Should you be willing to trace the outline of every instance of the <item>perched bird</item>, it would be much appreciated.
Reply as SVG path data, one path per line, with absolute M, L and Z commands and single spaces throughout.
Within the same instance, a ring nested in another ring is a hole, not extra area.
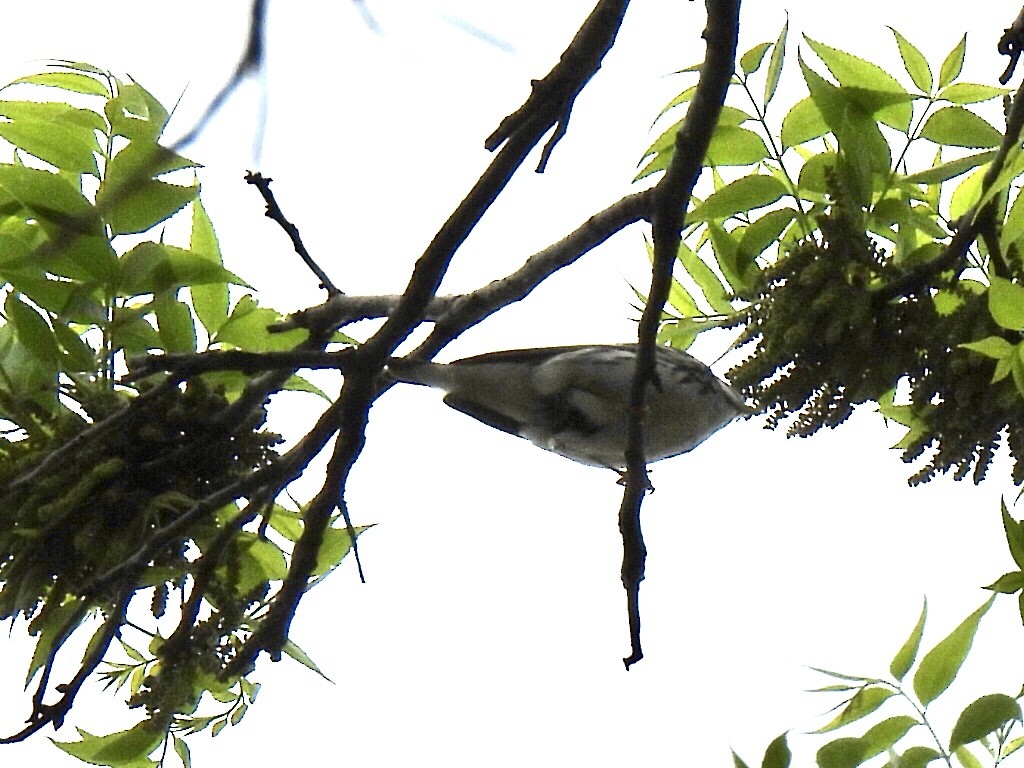
M 445 392 L 444 403 L 494 428 L 528 439 L 537 446 L 587 465 L 623 470 L 628 433 L 630 392 L 638 348 L 636 344 L 569 346 L 501 351 L 460 359 L 447 364 L 396 358 L 388 362 L 388 372 L 398 381 L 435 387 Z M 646 460 L 650 462 L 685 453 L 747 410 L 740 395 L 697 359 L 682 351 L 662 346 L 656 347 L 656 376 L 646 392 L 644 431 Z

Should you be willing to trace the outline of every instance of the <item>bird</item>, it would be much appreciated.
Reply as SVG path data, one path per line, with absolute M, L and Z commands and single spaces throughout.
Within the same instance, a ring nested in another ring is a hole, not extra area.
M 445 392 L 443 403 L 493 428 L 524 438 L 541 448 L 586 465 L 625 470 L 629 427 L 631 390 L 638 348 L 636 343 L 545 347 L 496 351 L 444 363 L 405 358 L 390 358 L 386 371 L 395 381 L 437 388 Z M 686 453 L 748 410 L 741 395 L 692 355 L 669 346 L 655 347 L 655 377 L 647 388 L 644 415 L 644 452 L 647 463 Z

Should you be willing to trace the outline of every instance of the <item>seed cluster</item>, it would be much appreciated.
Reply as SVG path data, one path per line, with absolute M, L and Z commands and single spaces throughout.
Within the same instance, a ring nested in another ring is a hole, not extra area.
M 952 469 L 957 480 L 972 472 L 975 483 L 983 478 L 1005 429 L 1014 460 L 1013 479 L 1018 485 L 1024 478 L 1024 403 L 1010 379 L 991 384 L 995 362 L 958 345 L 1005 332 L 992 321 L 983 295 L 953 270 L 921 280 L 907 280 L 908 271 L 895 264 L 866 234 L 861 218 L 835 199 L 829 211 L 819 218 L 820 237 L 800 241 L 761 274 L 761 280 L 734 324 L 744 327 L 738 343 L 752 345 L 752 353 L 730 373 L 730 378 L 768 419 L 770 429 L 789 419 L 789 435 L 810 436 L 823 427 L 833 428 L 847 420 L 856 405 L 885 398 L 902 382 L 909 383 L 910 405 L 905 410 L 911 431 L 900 445 L 906 463 L 925 457 L 926 465 L 910 478 L 913 485 Z

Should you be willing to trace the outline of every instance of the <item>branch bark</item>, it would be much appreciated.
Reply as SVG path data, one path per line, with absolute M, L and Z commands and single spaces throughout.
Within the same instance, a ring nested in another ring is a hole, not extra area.
M 639 348 L 630 399 L 632 413 L 627 453 L 626 486 L 619 514 L 619 524 L 624 546 L 622 581 L 626 592 L 632 652 L 623 660 L 627 669 L 643 657 L 640 633 L 639 588 L 644 576 L 646 553 L 640 521 L 641 501 L 650 487 L 643 446 L 644 401 L 648 384 L 658 385 L 654 364 L 657 333 L 663 308 L 671 286 L 672 270 L 679 247 L 686 211 L 703 163 L 734 70 L 739 26 L 739 0 L 706 0 L 707 24 L 703 36 L 707 44 L 707 52 L 693 99 L 675 139 L 675 151 L 665 175 L 651 191 L 652 235 L 654 246 L 651 286 L 638 330 Z

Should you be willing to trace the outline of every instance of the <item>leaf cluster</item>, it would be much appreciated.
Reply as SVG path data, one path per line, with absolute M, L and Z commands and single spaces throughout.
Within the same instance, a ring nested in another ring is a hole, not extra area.
M 947 54 L 935 72 L 923 54 L 897 31 L 892 31 L 911 85 L 905 86 L 876 64 L 807 37 L 796 61 L 809 94 L 793 106 L 775 127 L 767 115 L 785 64 L 788 24 L 775 41 L 758 44 L 740 58 L 732 89 L 746 98 L 748 110 L 728 106 L 716 129 L 706 161 L 712 168 L 713 192 L 695 204 L 687 220 L 689 233 L 679 253 L 680 270 L 661 338 L 685 346 L 699 331 L 724 326 L 740 328 L 737 344 L 749 354 L 729 375 L 774 428 L 789 421 L 789 434 L 804 436 L 842 423 L 859 403 L 878 402 L 885 416 L 909 428 L 900 445 L 906 462 L 924 461 L 910 481 L 919 483 L 951 469 L 958 479 L 970 474 L 979 483 L 1004 438 L 1014 458 L 1013 481 L 1024 482 L 1024 315 L 1023 263 L 1019 255 L 1024 209 L 1017 180 L 1024 169 L 1019 140 L 1020 124 L 1007 104 L 1007 128 L 1000 129 L 968 107 L 1008 95 L 1003 88 L 958 81 L 966 53 L 966 37 Z M 669 130 L 651 146 L 640 178 L 663 168 L 674 151 Z M 823 76 L 804 57 L 812 51 L 828 70 Z M 688 89 L 666 106 L 666 112 L 688 100 Z M 763 91 L 755 97 L 754 78 L 764 75 Z M 729 181 L 739 167 L 751 170 Z
M 241 719 L 259 687 L 246 678 L 252 663 L 226 673 L 245 642 L 257 631 L 289 569 L 290 549 L 305 531 L 301 513 L 274 502 L 295 473 L 274 448 L 281 438 L 264 427 L 267 397 L 282 388 L 320 392 L 290 370 L 263 378 L 227 368 L 189 377 L 158 373 L 136 381 L 125 366 L 131 356 L 193 354 L 203 349 L 252 353 L 286 352 L 308 342 L 307 329 L 275 330 L 283 317 L 248 294 L 232 296 L 232 287 L 249 288 L 242 279 L 225 268 L 213 226 L 198 197 L 197 164 L 158 143 L 169 113 L 146 89 L 87 64 L 60 62 L 48 71 L 22 78 L 0 91 L 58 95 L 59 101 L 0 100 L 0 136 L 13 146 L 13 161 L 0 165 L 0 469 L 0 618 L 24 617 L 37 640 L 25 683 L 37 683 L 28 727 L 5 741 L 20 740 L 49 723 L 60 725 L 84 680 L 104 663 L 109 684 L 127 686 L 130 706 L 144 709 L 147 717 L 130 730 L 104 736 L 81 732 L 81 740 L 60 745 L 69 753 L 97 765 L 156 765 L 146 756 L 171 745 L 187 766 L 189 750 L 180 737 L 209 727 L 215 733 Z M 329 528 L 322 534 L 311 576 L 321 578 L 345 558 L 359 529 Z M 54 683 L 58 653 L 77 632 L 92 633 L 78 673 L 69 683 Z M 281 650 L 318 672 L 314 663 L 289 640 Z M 150 638 L 142 653 L 122 637 L 127 630 Z M 231 705 L 225 713 L 199 712 L 202 701 Z M 164 236 L 183 229 L 188 244 L 171 245 Z M 114 638 L 130 660 L 118 662 Z M 43 704 L 56 689 L 59 702 Z
M 833 679 L 832 683 L 815 691 L 827 695 L 841 695 L 845 698 L 835 709 L 836 713 L 829 722 L 814 733 L 825 734 L 848 730 L 856 724 L 901 703 L 906 713 L 889 715 L 875 722 L 858 736 L 844 735 L 826 742 L 816 752 L 816 764 L 822 768 L 854 768 L 880 756 L 887 756 L 886 768 L 920 768 L 937 760 L 951 767 L 954 755 L 960 765 L 980 768 L 983 763 L 968 746 L 980 743 L 994 766 L 1024 745 L 1024 737 L 1011 738 L 1012 731 L 1023 719 L 1018 699 L 1000 692 L 980 696 L 961 710 L 947 738 L 941 738 L 935 727 L 930 708 L 951 686 L 965 663 L 982 619 L 992 605 L 994 595 L 927 652 L 920 654 L 927 614 L 927 603 L 910 634 L 891 660 L 888 677 L 865 677 L 820 669 L 815 670 Z M 789 768 L 792 758 L 785 732 L 768 747 L 762 763 L 763 768 Z M 746 763 L 734 754 L 736 768 L 746 768 Z M 910 687 L 904 683 L 911 672 Z

